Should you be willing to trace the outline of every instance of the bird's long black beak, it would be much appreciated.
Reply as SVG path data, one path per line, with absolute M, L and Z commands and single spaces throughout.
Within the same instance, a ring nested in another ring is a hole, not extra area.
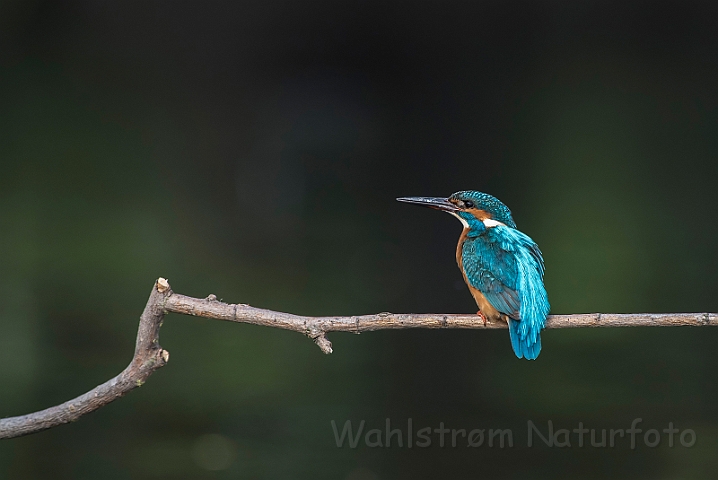
M 397 201 L 407 203 L 426 206 L 431 208 L 451 212 L 459 211 L 460 209 L 450 202 L 446 198 L 432 197 L 401 197 L 396 199 Z

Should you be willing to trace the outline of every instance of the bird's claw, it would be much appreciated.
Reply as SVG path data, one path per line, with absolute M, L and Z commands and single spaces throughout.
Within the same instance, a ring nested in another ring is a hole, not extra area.
M 487 319 L 485 315 L 479 310 L 477 313 L 478 316 L 482 319 L 484 327 L 486 327 L 487 323 Z

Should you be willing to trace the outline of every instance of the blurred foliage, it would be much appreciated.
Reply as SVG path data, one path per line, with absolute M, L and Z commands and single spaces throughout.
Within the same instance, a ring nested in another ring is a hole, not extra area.
M 547 258 L 546 282 L 554 313 L 716 311 L 718 203 L 713 192 L 718 178 L 718 8 L 712 3 L 423 2 L 412 3 L 285 2 L 139 3 L 4 1 L 0 11 L 0 416 L 19 415 L 65 401 L 116 375 L 131 358 L 137 320 L 156 277 L 165 275 L 177 292 L 308 315 L 348 315 L 383 311 L 472 312 L 476 310 L 453 261 L 460 225 L 448 216 L 395 203 L 394 196 L 443 195 L 469 188 L 491 192 L 510 206 L 521 229 L 537 240 Z M 505 332 L 411 331 L 331 336 L 336 353 L 324 357 L 307 338 L 288 332 L 170 315 L 162 332 L 162 345 L 171 352 L 171 362 L 140 389 L 72 425 L 0 443 L 0 477 L 16 479 L 271 478 L 713 478 L 718 437 L 714 348 L 718 334 L 711 329 L 608 329 L 546 331 L 543 352 L 535 363 L 515 359 Z M 366 420 L 368 428 L 382 428 L 387 417 L 392 423 L 455 428 L 513 428 L 515 448 L 337 448 L 329 421 Z M 695 447 L 526 448 L 526 421 L 568 428 L 627 428 L 639 416 L 645 428 L 693 428 L 698 436 Z

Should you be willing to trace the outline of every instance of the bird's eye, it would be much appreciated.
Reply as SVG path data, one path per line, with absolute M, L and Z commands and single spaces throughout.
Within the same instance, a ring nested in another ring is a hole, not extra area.
M 469 200 L 467 200 L 463 202 L 465 208 L 469 209 L 474 207 L 475 206 L 473 201 Z

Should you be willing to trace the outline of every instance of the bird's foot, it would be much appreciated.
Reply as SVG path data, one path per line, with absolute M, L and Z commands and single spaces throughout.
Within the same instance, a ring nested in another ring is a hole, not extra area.
M 479 310 L 477 313 L 478 316 L 482 319 L 484 327 L 486 327 L 487 323 L 487 319 L 485 315 Z

